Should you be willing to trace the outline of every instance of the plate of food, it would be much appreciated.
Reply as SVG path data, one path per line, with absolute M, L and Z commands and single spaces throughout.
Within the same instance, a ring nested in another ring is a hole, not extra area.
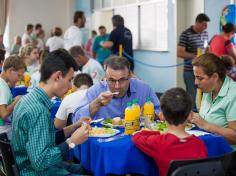
M 152 123 L 151 122 L 151 126 L 150 124 L 152 130 L 154 130 L 162 132 L 166 132 L 167 130 L 167 125 L 165 121 L 157 121 Z M 185 127 L 185 131 L 191 130 L 194 126 L 195 128 L 195 125 L 191 123 L 187 123 Z
M 115 127 L 124 128 L 124 119 L 121 119 L 120 117 L 116 117 L 112 119 L 110 118 L 106 118 L 103 122 L 102 120 L 101 124 L 107 127 L 112 127 L 110 128 Z
M 89 132 L 89 137 L 110 137 L 115 135 L 119 133 L 120 131 L 116 129 L 111 128 L 97 127 L 93 127 Z

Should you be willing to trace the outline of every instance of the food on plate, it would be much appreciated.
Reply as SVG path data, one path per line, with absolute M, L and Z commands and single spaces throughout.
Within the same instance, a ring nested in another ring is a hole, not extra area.
M 123 119 L 120 118 L 120 117 L 116 117 L 112 119 L 112 125 L 119 125 L 119 126 L 123 125 L 124 122 Z
M 92 128 L 89 132 L 89 136 L 109 136 L 113 135 L 117 133 L 117 130 L 112 128 L 105 128 L 96 127 Z
M 185 127 L 190 129 L 191 128 L 195 127 L 194 126 L 193 124 L 188 122 Z
M 105 124 L 112 124 L 112 122 L 111 118 L 107 117 L 103 122 Z

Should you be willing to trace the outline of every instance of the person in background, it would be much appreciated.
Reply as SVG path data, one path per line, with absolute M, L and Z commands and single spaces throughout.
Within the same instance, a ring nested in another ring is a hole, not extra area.
M 37 45 L 36 45 L 39 50 L 44 50 L 45 48 L 45 44 L 44 40 L 45 34 L 44 30 L 40 30 L 37 34 L 37 40 L 36 38 L 37 42 Z
M 126 58 L 117 56 L 113 56 L 104 62 L 105 68 L 105 80 L 98 83 L 89 88 L 83 101 L 79 104 L 74 114 L 73 119 L 74 122 L 78 120 L 82 117 L 90 117 L 93 119 L 112 117 L 110 118 L 119 117 L 124 118 L 124 111 L 127 106 L 127 103 L 132 101 L 133 99 L 137 99 L 141 108 L 145 103 L 147 98 L 150 97 L 154 105 L 155 113 L 158 114 L 160 110 L 159 107 L 159 101 L 157 97 L 151 88 L 141 80 L 131 78 L 130 63 Z
M 39 51 L 37 47 L 31 44 L 27 44 L 26 46 L 22 48 L 22 53 L 21 51 L 20 55 L 24 61 L 27 67 L 27 72 L 31 75 L 36 72 L 39 68 Z
M 39 66 L 38 69 L 38 70 L 37 70 L 31 75 L 30 76 L 30 85 L 31 85 L 30 87 L 31 89 L 37 86 L 38 86 L 38 85 L 40 81 L 40 77 L 41 75 L 40 70 L 39 68 L 41 67 Z M 42 65 L 42 64 L 49 53 L 47 50 L 41 50 L 39 53 L 39 65 L 41 65 Z
M 24 34 L 22 36 L 22 45 L 21 43 L 22 47 L 24 47 L 28 44 L 33 44 L 33 40 L 31 36 L 31 35 L 33 31 L 34 26 L 31 24 L 27 24 Z
M 191 95 L 193 102 L 193 111 L 197 111 L 196 102 L 196 97 L 197 91 L 196 87 L 194 83 L 194 76 L 193 72 L 192 61 L 197 55 L 197 49 L 199 48 L 202 50 L 207 47 L 208 36 L 208 32 L 206 31 L 208 24 L 209 20 L 210 21 L 209 17 L 205 14 L 201 13 L 202 14 L 198 14 L 195 20 L 195 24 L 191 26 L 182 33 L 179 38 L 179 42 L 177 48 L 177 56 L 183 59 L 184 59 L 184 72 L 183 76 L 187 92 Z
M 87 89 L 93 85 L 93 81 L 89 74 L 83 73 L 82 73 L 76 75 L 73 81 L 74 86 L 76 90 L 71 94 L 67 95 L 63 100 L 56 114 L 56 118 L 55 119 L 54 124 L 56 128 L 64 128 L 67 124 L 67 120 L 69 116 L 69 115 L 73 113 L 77 106 L 83 99 L 87 91 Z
M 1 49 L 0 50 L 0 74 L 2 72 L 2 68 L 5 57 L 5 55 L 6 51 Z
M 5 46 L 3 42 L 3 34 L 0 34 L 0 48 L 1 50 L 5 50 Z
M 9 57 L 5 59 L 3 66 L 3 70 L 1 74 L 0 75 L 0 133 L 7 133 L 9 138 L 11 139 L 11 118 L 14 107 L 21 97 L 22 96 L 17 96 L 13 99 L 10 88 L 11 88 L 15 87 L 16 83 L 23 78 L 24 73 L 26 69 L 26 66 L 22 60 L 17 56 L 9 56 Z
M 90 58 L 87 57 L 82 47 L 78 46 L 75 46 L 70 49 L 70 53 L 75 60 L 78 65 L 78 66 L 82 66 L 82 73 L 86 73 L 90 75 L 92 77 L 94 84 L 99 82 L 103 79 L 105 74 L 103 69 L 100 63 L 94 59 Z
M 48 39 L 46 43 L 46 47 L 49 51 L 50 52 L 51 52 L 58 49 L 63 48 L 64 48 L 64 41 L 62 37 L 61 38 L 62 34 L 62 29 L 59 27 L 55 27 L 52 32 L 53 34 L 53 36 Z
M 160 176 L 166 176 L 167 174 L 171 159 L 172 160 L 195 159 L 201 158 L 205 158 L 208 156 L 206 147 L 203 141 L 197 137 L 186 132 L 185 128 L 188 118 L 191 118 L 192 99 L 190 95 L 186 91 L 181 88 L 173 88 L 166 91 L 162 96 L 160 100 L 161 111 L 160 114 L 160 119 L 165 120 L 167 124 L 167 132 L 161 135 L 159 131 L 153 131 L 145 130 L 138 132 L 134 135 L 133 134 L 132 140 L 136 146 L 146 154 L 153 158 L 159 168 L 159 172 Z
M 96 59 L 102 66 L 104 62 L 108 57 L 109 57 L 111 53 L 109 49 L 105 48 L 104 49 L 101 45 L 103 42 L 108 41 L 109 37 L 109 34 L 106 33 L 106 29 L 105 26 L 99 26 L 98 31 L 99 29 L 99 34 L 94 40 L 92 48 L 93 54 L 93 58 L 97 58 Z
M 87 140 L 89 132 L 88 131 L 88 125 L 89 121 L 86 123 L 79 122 L 67 127 L 62 130 L 56 132 L 50 116 L 50 110 L 53 105 L 51 98 L 55 96 L 58 97 L 62 97 L 71 87 L 71 82 L 75 70 L 77 70 L 77 65 L 74 60 L 66 50 L 57 50 L 49 53 L 41 67 L 41 77 L 39 86 L 26 95 L 19 101 L 14 109 L 13 113 L 12 136 L 11 145 L 15 154 L 17 164 L 20 175 L 24 176 L 31 175 L 57 175 L 64 176 L 85 174 L 81 166 L 77 164 L 66 164 L 62 161 L 67 158 L 68 151 L 71 149 Z M 65 141 L 64 140 L 71 135 L 71 137 Z
M 193 66 L 195 78 L 195 83 L 199 89 L 201 89 L 203 93 L 203 97 L 201 103 L 201 107 L 199 113 L 194 115 L 192 119 L 192 123 L 194 123 L 199 127 L 210 132 L 218 134 L 223 136 L 232 144 L 236 144 L 236 89 L 236 83 L 226 75 L 228 64 L 227 57 L 220 58 L 212 53 L 207 53 L 200 56 L 193 60 Z
M 10 53 L 11 55 L 15 54 L 18 55 L 21 47 L 21 37 L 17 35 L 16 37 L 15 35 L 14 42 L 14 43 L 11 49 Z
M 91 33 L 91 39 L 90 37 L 85 47 L 86 54 L 90 57 L 93 57 L 92 51 L 92 47 L 94 40 L 94 39 L 97 35 L 97 32 L 94 30 L 92 30 Z
M 31 33 L 33 34 L 31 34 L 32 39 L 35 43 L 36 45 L 37 43 L 37 36 L 40 31 L 44 29 L 43 28 L 42 24 L 38 23 L 35 25 L 35 31 Z
M 74 14 L 74 25 L 73 25 L 66 30 L 64 36 L 64 46 L 66 50 L 68 50 L 72 47 L 77 45 L 82 46 L 83 41 L 83 35 L 80 29 L 84 27 L 86 20 L 85 16 L 83 11 L 76 11 Z
M 102 47 L 105 48 L 109 48 L 111 49 L 111 53 L 115 55 L 119 55 L 119 49 L 121 44 L 123 49 L 123 51 L 126 52 L 121 54 L 128 59 L 130 63 L 130 68 L 132 72 L 134 70 L 133 51 L 132 40 L 133 40 L 131 31 L 127 28 L 124 25 L 124 19 L 122 16 L 118 15 L 114 15 L 112 18 L 113 29 L 109 36 L 109 40 L 101 44 Z

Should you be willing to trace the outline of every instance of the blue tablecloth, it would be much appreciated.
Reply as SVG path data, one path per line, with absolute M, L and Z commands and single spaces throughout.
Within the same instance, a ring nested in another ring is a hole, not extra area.
M 130 136 L 123 136 L 125 137 L 109 142 L 99 143 L 96 138 L 90 138 L 83 144 L 74 149 L 75 156 L 80 160 L 82 165 L 89 171 L 95 174 L 95 176 L 99 176 L 108 175 L 109 173 L 118 174 L 135 173 L 145 175 L 155 176 L 158 175 L 158 169 L 155 164 L 155 163 L 151 158 L 147 156 L 136 147 L 133 143 Z M 204 135 L 199 137 L 205 142 L 208 150 L 209 157 L 223 155 L 233 150 L 223 137 L 215 135 Z
M 17 87 L 19 86 L 15 87 L 11 89 L 11 94 L 12 92 L 13 97 L 15 97 L 19 95 L 23 95 L 27 94 L 27 87 L 23 86 L 21 86 Z

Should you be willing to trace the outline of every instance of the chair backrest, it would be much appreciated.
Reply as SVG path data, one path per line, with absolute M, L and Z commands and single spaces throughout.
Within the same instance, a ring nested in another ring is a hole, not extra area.
M 0 133 L 0 151 L 2 158 L 2 162 L 4 171 L 7 176 L 18 176 L 19 174 L 15 158 L 10 142 L 7 137 L 6 133 L 2 133 L 1 135 Z
M 229 173 L 231 161 L 233 160 L 233 156 L 235 155 L 235 152 L 231 152 L 227 154 L 222 156 L 208 158 L 202 159 L 183 160 L 175 160 L 171 161 L 167 176 L 174 176 L 172 175 L 174 171 L 181 167 L 185 167 L 188 165 L 193 165 L 190 167 L 194 167 L 196 169 L 194 165 L 194 164 L 198 164 L 198 168 L 201 169 L 201 168 L 205 169 L 204 165 L 210 165 L 208 166 L 216 167 L 217 165 L 217 171 L 221 169 L 227 176 L 230 175 L 227 173 Z M 214 174 L 209 174 L 211 171 L 209 167 L 208 171 L 208 175 L 212 175 Z M 212 169 L 214 170 L 214 168 L 211 168 Z M 189 167 L 185 168 L 188 169 L 188 168 Z
M 171 175 L 172 176 L 225 176 L 225 174 L 224 170 L 220 161 L 207 161 L 209 162 L 199 163 L 193 163 L 188 165 L 182 166 L 176 169 Z

